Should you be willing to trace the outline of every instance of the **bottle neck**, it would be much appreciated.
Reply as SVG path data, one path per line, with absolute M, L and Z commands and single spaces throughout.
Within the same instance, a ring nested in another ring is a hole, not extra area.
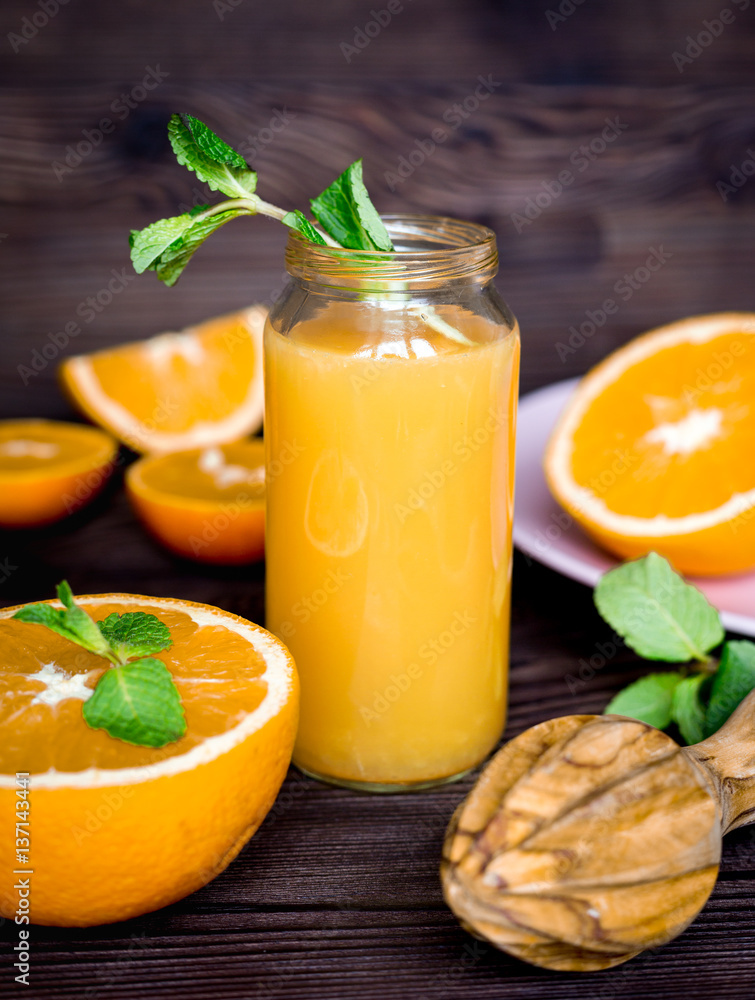
M 494 232 L 483 226 L 449 218 L 415 215 L 390 215 L 383 218 L 396 252 L 352 250 L 321 246 L 308 241 L 296 232 L 291 232 L 286 252 L 286 267 L 291 276 L 308 287 L 321 291 L 353 292 L 361 297 L 372 294 L 379 295 L 384 302 L 390 297 L 405 298 L 407 293 L 445 291 L 451 286 L 486 285 L 497 272 L 498 259 Z

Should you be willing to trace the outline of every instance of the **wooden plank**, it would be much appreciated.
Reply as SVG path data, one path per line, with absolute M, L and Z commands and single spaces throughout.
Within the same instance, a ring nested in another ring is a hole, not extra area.
M 755 959 L 755 950 L 749 930 L 748 893 L 720 886 L 703 915 L 682 937 L 619 968 L 595 975 L 552 974 L 524 965 L 465 934 L 447 912 L 430 910 L 369 912 L 349 910 L 326 913 L 229 914 L 222 917 L 194 917 L 190 924 L 177 928 L 169 911 L 118 927 L 54 933 L 36 927 L 33 932 L 38 964 L 33 987 L 24 994 L 36 998 L 86 997 L 89 989 L 111 998 L 156 998 L 181 996 L 191 1000 L 310 997 L 320 1000 L 364 1000 L 470 997 L 539 1000 L 644 996 L 664 1000 L 672 995 L 706 999 L 711 994 L 705 975 L 713 962 L 717 967 L 716 989 L 729 1000 L 744 1000 L 752 995 L 753 978 L 744 971 Z M 6 982 L 0 981 L 0 997 L 17 996 Z
M 27 42 L 10 41 L 8 33 L 20 34 L 24 20 L 39 10 L 27 0 L 4 0 L 2 30 L 4 49 L 0 80 L 31 80 L 57 87 L 62 67 L 68 79 L 86 82 L 113 79 L 131 87 L 143 76 L 145 66 L 163 64 L 175 77 L 211 84 L 220 79 L 290 79 L 310 82 L 313 78 L 378 79 L 470 77 L 495 69 L 504 79 L 568 85 L 585 82 L 632 84 L 637 81 L 678 86 L 689 79 L 737 82 L 752 77 L 753 22 L 745 0 L 686 0 L 638 0 L 630 6 L 549 3 L 537 4 L 522 0 L 501 5 L 484 0 L 416 2 L 405 0 L 389 22 L 376 23 L 372 10 L 384 11 L 388 2 L 346 4 L 339 0 L 282 0 L 269 6 L 242 0 L 183 0 L 179 6 L 165 3 L 145 6 L 142 0 L 123 0 L 118 4 L 63 2 L 58 13 L 38 30 Z M 705 19 L 718 19 L 724 6 L 736 16 L 706 41 L 689 63 L 675 64 L 674 52 L 685 53 L 689 35 L 698 37 Z

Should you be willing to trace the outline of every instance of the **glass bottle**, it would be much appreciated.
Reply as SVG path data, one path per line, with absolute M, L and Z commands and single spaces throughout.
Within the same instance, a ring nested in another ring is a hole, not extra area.
M 452 781 L 480 763 L 500 739 L 506 715 L 514 456 L 519 347 L 518 324 L 492 284 L 498 266 L 494 232 L 477 224 L 430 216 L 396 215 L 383 217 L 397 253 L 355 251 L 318 246 L 292 232 L 285 257 L 291 280 L 270 314 L 265 333 L 267 524 L 267 626 L 290 647 L 299 670 L 302 688 L 301 721 L 293 760 L 303 772 L 335 784 L 371 791 L 398 791 Z

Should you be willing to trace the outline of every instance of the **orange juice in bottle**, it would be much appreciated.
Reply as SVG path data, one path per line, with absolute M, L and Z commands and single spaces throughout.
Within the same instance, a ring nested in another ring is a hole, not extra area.
M 293 760 L 305 772 L 335 783 L 375 791 L 393 791 L 451 781 L 479 763 L 501 738 L 506 710 L 514 443 L 519 344 L 517 324 L 492 287 L 497 260 L 493 233 L 477 225 L 427 217 L 399 216 L 385 220 L 399 252 L 386 254 L 318 247 L 292 234 L 286 259 L 293 281 L 272 313 L 265 332 L 267 477 L 267 625 L 292 649 L 302 684 L 301 721 Z

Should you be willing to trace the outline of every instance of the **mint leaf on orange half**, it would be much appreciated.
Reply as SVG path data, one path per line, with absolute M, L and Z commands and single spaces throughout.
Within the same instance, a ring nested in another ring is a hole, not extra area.
M 82 609 L 75 604 L 70 586 L 63 580 L 57 587 L 57 596 L 65 608 L 57 609 L 48 604 L 29 605 L 21 609 L 13 615 L 14 619 L 29 623 L 42 625 L 91 652 L 114 661 L 114 656 L 108 642 L 103 636 L 94 620 Z
M 142 612 L 113 613 L 97 623 L 85 610 L 76 604 L 69 585 L 64 581 L 56 589 L 63 607 L 62 611 L 47 604 L 28 605 L 15 613 L 14 618 L 30 624 L 39 624 L 111 662 L 113 666 L 101 675 L 91 697 L 83 703 L 83 717 L 90 727 L 104 730 L 111 736 L 137 745 L 161 747 L 180 738 L 187 729 L 179 693 L 165 664 L 149 655 L 172 646 L 169 627 L 154 615 Z
M 98 623 L 99 630 L 106 639 L 120 662 L 125 663 L 132 658 L 149 656 L 172 646 L 172 641 L 169 628 L 154 615 L 143 612 L 130 612 L 119 614 L 114 612 Z
M 186 732 L 186 723 L 179 695 L 170 673 L 161 660 L 147 657 L 107 671 L 102 675 L 91 698 L 83 704 L 84 721 L 93 729 L 103 729 L 112 737 L 137 745 L 159 748 L 178 739 Z

